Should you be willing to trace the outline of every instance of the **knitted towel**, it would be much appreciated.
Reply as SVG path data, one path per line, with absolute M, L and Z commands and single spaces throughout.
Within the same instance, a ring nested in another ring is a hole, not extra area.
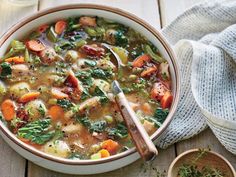
M 222 2 L 207 3 L 196 5 L 181 15 L 162 31 L 164 35 L 174 47 L 181 72 L 181 90 L 180 101 L 174 118 L 170 125 L 160 138 L 158 144 L 161 148 L 165 148 L 170 145 L 178 141 L 192 137 L 205 129 L 208 125 L 219 140 L 230 152 L 236 154 L 236 24 L 236 2 L 230 1 L 221 1 Z

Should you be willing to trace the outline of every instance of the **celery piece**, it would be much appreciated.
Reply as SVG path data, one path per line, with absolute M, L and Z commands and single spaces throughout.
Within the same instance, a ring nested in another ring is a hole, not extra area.
M 145 45 L 145 48 L 144 49 L 146 53 L 150 55 L 155 62 L 161 63 L 165 61 L 165 59 L 164 59 L 160 56 L 154 53 L 149 45 Z
M 88 43 L 84 40 L 82 39 L 80 40 L 75 43 L 76 47 L 80 47 Z
M 54 29 L 52 25 L 47 33 L 47 37 L 49 40 L 50 41 L 54 43 L 58 42 L 57 41 L 57 35 L 54 30 Z
M 16 40 L 13 40 L 10 45 L 11 47 L 9 51 L 4 55 L 3 59 L 5 59 L 17 54 L 17 53 L 22 52 L 25 50 L 25 45 L 23 44 L 24 43 Z
M 101 153 L 96 153 L 92 155 L 91 154 L 91 159 L 94 160 L 100 159 L 101 157 Z

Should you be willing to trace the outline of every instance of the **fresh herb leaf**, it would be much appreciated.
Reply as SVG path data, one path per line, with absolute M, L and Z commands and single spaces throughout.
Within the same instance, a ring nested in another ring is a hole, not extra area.
M 11 65 L 8 63 L 6 62 L 4 62 L 0 64 L 1 71 L 0 76 L 1 78 L 5 78 L 9 77 L 12 73 Z
M 106 127 L 107 124 L 105 120 L 102 120 L 98 121 L 91 123 L 91 125 L 89 129 L 90 132 L 96 132 L 100 133 L 104 131 Z
M 51 139 L 52 139 L 55 134 L 55 131 L 48 132 L 48 129 L 51 123 L 51 119 L 49 118 L 45 118 L 47 119 L 42 119 L 32 122 L 31 122 L 27 124 L 23 127 L 19 129 L 18 130 L 18 136 L 24 138 L 28 139 L 37 144 L 44 144 Z
M 118 122 L 117 127 L 112 128 L 108 128 L 107 130 L 108 136 L 116 138 L 126 138 L 128 135 L 128 131 L 124 123 L 119 123 Z
M 66 99 L 58 99 L 57 102 L 57 104 L 63 108 L 68 109 L 69 109 L 75 105 L 70 101 Z

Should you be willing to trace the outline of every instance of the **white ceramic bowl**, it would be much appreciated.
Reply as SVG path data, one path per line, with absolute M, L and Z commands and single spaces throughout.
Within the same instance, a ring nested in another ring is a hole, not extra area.
M 169 44 L 161 34 L 152 27 L 142 20 L 131 14 L 118 9 L 98 5 L 84 4 L 79 4 L 75 5 L 67 5 L 45 10 L 37 13 L 21 21 L 15 25 L 0 38 L 0 56 L 3 56 L 12 40 L 21 38 L 21 36 L 27 34 L 32 30 L 42 24 L 53 22 L 59 19 L 83 15 L 87 15 L 98 16 L 110 19 L 123 24 L 129 26 L 138 31 L 148 38 L 159 50 L 163 57 L 167 60 L 170 65 L 170 69 L 172 80 L 172 85 L 174 96 L 174 100 L 168 116 L 163 124 L 152 136 L 153 141 L 157 140 L 161 133 L 166 129 L 170 122 L 176 109 L 179 98 L 179 74 L 175 56 Z M 59 172 L 73 174 L 93 174 L 111 171 L 127 165 L 135 161 L 140 158 L 139 154 L 136 152 L 135 148 L 133 148 L 124 152 L 107 158 L 96 160 L 74 160 L 64 159 L 49 155 L 35 149 L 16 138 L 0 120 L 0 133 L 7 143 L 17 152 L 27 159 L 43 167 Z

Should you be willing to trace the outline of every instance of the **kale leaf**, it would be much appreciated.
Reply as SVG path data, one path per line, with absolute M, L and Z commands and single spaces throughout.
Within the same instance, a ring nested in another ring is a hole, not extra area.
M 83 126 L 87 127 L 90 133 L 96 132 L 100 133 L 104 131 L 107 125 L 106 121 L 105 120 L 101 120 L 93 122 L 90 120 L 89 119 L 87 116 L 77 116 L 76 120 L 82 124 Z
M 157 108 L 155 112 L 153 117 L 149 116 L 145 116 L 145 119 L 149 121 L 154 123 L 157 128 L 160 127 L 165 120 L 168 115 L 169 111 L 170 110 L 166 109 Z
M 8 63 L 6 62 L 4 62 L 0 64 L 1 71 L 0 76 L 1 78 L 5 78 L 9 77 L 12 73 L 11 65 Z
M 165 120 L 169 113 L 169 111 L 170 110 L 166 109 L 157 108 L 154 114 L 155 119 L 162 124 Z
M 57 102 L 57 104 L 63 108 L 68 109 L 69 109 L 74 106 L 72 102 L 66 99 L 58 99 Z
M 126 138 L 128 135 L 128 131 L 124 123 L 119 123 L 118 122 L 117 127 L 109 128 L 107 130 L 108 136 L 116 138 Z
M 94 91 L 93 97 L 94 96 L 99 96 L 100 98 L 100 102 L 103 104 L 107 103 L 109 99 L 108 98 L 105 92 L 102 90 L 97 86 Z
M 44 144 L 48 141 L 54 137 L 55 133 L 55 131 L 48 132 L 48 129 L 51 123 L 51 119 L 49 118 L 45 118 L 47 119 L 42 119 L 32 122 L 31 122 L 27 124 L 23 127 L 18 130 L 18 136 L 23 138 L 28 139 L 37 144 Z

